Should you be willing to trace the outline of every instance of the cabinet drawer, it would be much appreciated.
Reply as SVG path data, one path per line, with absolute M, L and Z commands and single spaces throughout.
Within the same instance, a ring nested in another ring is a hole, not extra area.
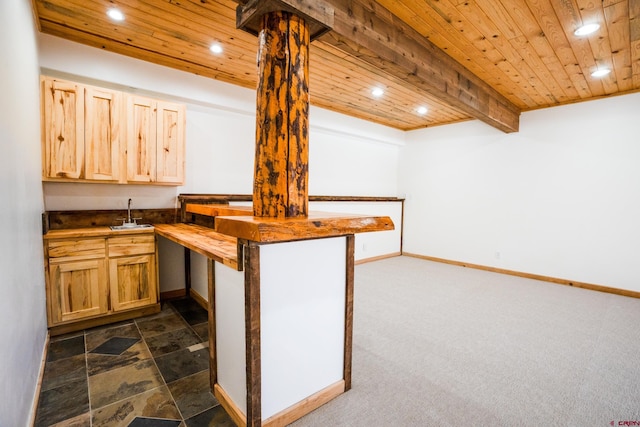
M 155 234 L 147 234 L 145 235 L 133 235 L 118 237 L 113 237 L 108 239 L 109 257 L 114 257 L 132 255 L 155 253 Z
M 48 255 L 51 261 L 68 261 L 84 259 L 104 258 L 106 255 L 105 242 L 105 238 L 96 238 L 94 239 L 82 239 L 60 240 L 50 240 L 48 243 Z

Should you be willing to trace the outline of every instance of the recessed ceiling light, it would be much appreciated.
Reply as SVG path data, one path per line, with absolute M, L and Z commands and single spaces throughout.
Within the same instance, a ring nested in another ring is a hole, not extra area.
M 379 98 L 383 96 L 384 94 L 384 90 L 381 88 L 377 87 L 372 89 L 371 93 L 375 98 Z
M 426 115 L 428 111 L 428 108 L 424 106 L 421 106 L 417 108 L 416 111 L 419 115 Z
M 120 10 L 115 8 L 112 8 L 107 11 L 107 15 L 113 20 L 118 21 L 123 21 L 124 19 L 124 15 Z
M 210 47 L 210 51 L 214 53 L 215 54 L 219 54 L 223 52 L 223 50 L 222 45 L 221 45 L 218 43 L 213 43 Z
M 599 29 L 601 25 L 594 23 L 590 24 L 587 24 L 582 26 L 575 30 L 574 35 L 579 36 L 584 36 L 593 33 Z
M 599 69 L 591 73 L 591 76 L 594 77 L 601 77 L 605 76 L 611 72 L 611 70 L 610 69 L 602 68 L 604 69 Z

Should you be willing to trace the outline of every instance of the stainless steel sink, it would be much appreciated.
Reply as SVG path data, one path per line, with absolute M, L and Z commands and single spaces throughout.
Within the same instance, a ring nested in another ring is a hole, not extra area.
M 125 223 L 122 223 L 124 224 L 111 226 L 109 227 L 113 230 L 127 230 L 138 229 L 151 228 L 154 226 L 150 224 Z

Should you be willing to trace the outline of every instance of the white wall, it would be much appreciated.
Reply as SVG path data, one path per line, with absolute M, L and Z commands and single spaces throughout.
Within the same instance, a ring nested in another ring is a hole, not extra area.
M 309 194 L 316 195 L 356 196 L 396 196 L 398 182 L 397 175 L 399 148 L 404 142 L 404 132 L 355 119 L 323 109 L 312 108 L 310 114 L 309 181 Z
M 640 264 L 636 258 L 640 251 L 640 139 L 638 135 L 638 120 L 640 116 L 640 93 L 530 112 L 522 114 L 519 134 L 504 134 L 479 122 L 470 122 L 410 132 L 401 153 L 399 183 L 400 193 L 406 193 L 404 248 L 406 252 L 636 291 L 640 291 Z
M 185 288 L 185 276 L 184 247 L 168 239 L 159 236 L 157 239 L 158 245 L 158 255 L 159 263 L 158 267 L 159 283 L 160 292 L 166 292 Z M 205 283 L 205 298 L 207 288 Z
M 390 217 L 396 227 L 392 230 L 368 233 L 360 233 L 355 235 L 355 261 L 359 261 L 374 258 L 391 254 L 399 254 L 401 251 L 402 227 L 402 202 L 367 202 L 360 201 L 356 202 L 309 202 L 309 209 L 314 211 L 369 215 L 386 216 Z
M 4 202 L 0 217 L 0 295 L 0 395 L 0 426 L 29 426 L 46 335 L 45 287 L 44 283 L 41 216 L 43 205 L 42 200 L 40 146 L 38 77 L 39 73 L 34 24 L 29 0 L 3 0 L 0 4 L 0 26 L 2 33 L 0 40 L 0 148 L 0 195 Z
M 192 290 L 199 294 L 203 299 L 208 300 L 208 276 L 207 259 L 206 257 L 195 252 L 191 251 L 190 259 L 191 265 L 191 282 Z

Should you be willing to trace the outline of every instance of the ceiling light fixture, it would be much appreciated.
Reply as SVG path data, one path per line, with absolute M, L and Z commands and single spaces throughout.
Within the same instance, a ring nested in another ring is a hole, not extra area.
M 574 35 L 579 36 L 584 36 L 593 33 L 599 29 L 601 25 L 594 23 L 590 24 L 587 24 L 582 26 L 575 30 Z
M 591 76 L 594 77 L 601 77 L 605 76 L 611 72 L 611 70 L 606 68 L 602 68 L 604 69 L 599 69 L 591 73 Z
M 382 97 L 384 94 L 384 90 L 381 88 L 377 87 L 372 89 L 371 93 L 373 97 L 378 98 Z
M 419 115 L 426 115 L 428 111 L 428 108 L 425 106 L 419 106 L 416 110 Z
M 117 21 L 123 21 L 124 19 L 124 14 L 118 9 L 114 8 L 107 10 L 107 14 L 112 20 Z
M 210 51 L 214 53 L 215 54 L 219 54 L 223 52 L 223 50 L 222 45 L 221 45 L 218 43 L 213 43 L 210 47 Z

